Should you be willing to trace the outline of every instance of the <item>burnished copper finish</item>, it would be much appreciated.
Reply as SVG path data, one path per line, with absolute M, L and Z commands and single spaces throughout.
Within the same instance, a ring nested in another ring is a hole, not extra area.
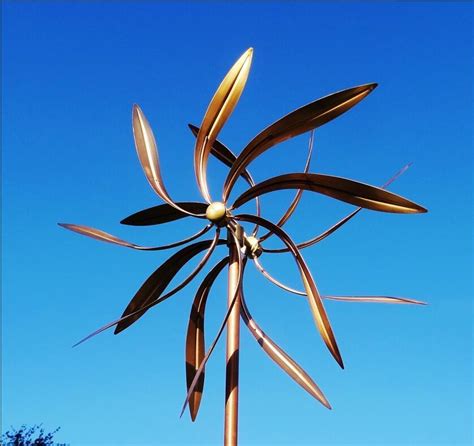
M 243 320 L 258 343 L 271 359 L 279 366 L 296 382 L 311 395 L 329 409 L 331 409 L 331 405 L 326 398 L 323 393 L 307 373 L 272 340 L 258 325 L 252 317 L 247 307 L 242 291 L 241 298 L 241 313 Z
M 268 127 L 256 136 L 243 150 L 232 167 L 225 181 L 223 195 L 223 201 L 227 201 L 232 188 L 241 172 L 252 161 L 265 151 L 279 143 L 303 133 L 321 126 L 326 123 L 347 111 L 367 96 L 372 90 L 376 88 L 377 84 L 373 83 L 352 88 L 335 93 L 315 101 L 292 112 Z
M 205 213 L 207 205 L 203 203 L 191 202 L 178 202 L 177 205 L 182 209 L 186 210 L 189 214 L 184 214 L 183 212 L 168 204 L 165 204 L 142 210 L 131 215 L 123 219 L 120 223 L 125 225 L 138 226 L 145 226 L 161 224 L 188 217 L 192 214 L 197 214 L 203 218 L 205 218 Z
M 287 234 L 281 228 L 262 218 L 250 215 L 242 214 L 234 217 L 237 220 L 258 224 L 268 230 L 273 232 L 290 250 L 297 264 L 306 292 L 312 314 L 318 329 L 327 347 L 342 369 L 344 367 L 342 357 L 339 351 L 336 340 L 318 290 L 309 269 L 295 244 Z
M 186 370 L 187 388 L 189 390 L 197 371 L 203 360 L 205 355 L 204 321 L 207 299 L 213 283 L 221 271 L 229 262 L 229 257 L 226 257 L 218 262 L 202 282 L 197 292 L 192 306 L 186 339 Z M 204 371 L 197 383 L 194 392 L 190 395 L 189 404 L 190 414 L 193 421 L 195 421 L 201 400 L 204 384 Z
M 165 250 L 180 246 L 198 238 L 210 230 L 212 226 L 211 224 L 208 225 L 194 234 L 182 240 L 170 244 L 153 247 L 146 247 L 125 241 L 104 231 L 89 227 L 80 225 L 69 224 L 63 223 L 59 223 L 60 226 L 83 235 L 85 235 L 100 241 L 103 241 L 138 250 L 151 251 Z
M 252 187 L 237 198 L 232 207 L 234 209 L 239 207 L 248 201 L 256 197 L 273 191 L 287 189 L 300 189 L 317 192 L 363 208 L 379 211 L 395 213 L 422 213 L 427 212 L 425 208 L 400 196 L 382 189 L 362 183 L 335 176 L 318 174 L 291 173 L 269 179 Z
M 251 47 L 243 54 L 229 71 L 218 88 L 208 107 L 202 122 L 196 139 L 194 165 L 198 186 L 204 199 L 210 204 L 212 200 L 208 190 L 206 175 L 208 157 L 214 142 L 219 132 L 233 111 L 245 86 L 248 76 L 252 59 L 253 50 Z
M 320 234 L 307 241 L 297 244 L 298 249 L 302 249 L 311 246 L 321 241 L 333 233 L 358 214 L 358 213 L 364 208 L 360 207 L 350 213 L 331 227 Z M 394 182 L 397 179 L 411 166 L 411 162 L 402 168 L 385 183 L 380 187 L 384 189 Z M 262 247 L 263 252 L 278 253 L 289 252 L 289 249 L 285 247 L 276 249 L 271 249 Z
M 226 446 L 236 446 L 238 433 L 238 391 L 240 318 L 267 355 L 298 384 L 325 407 L 331 408 L 327 399 L 313 380 L 286 352 L 267 336 L 251 316 L 243 295 L 243 275 L 247 261 L 251 259 L 259 271 L 270 281 L 284 290 L 306 298 L 318 330 L 329 351 L 342 368 L 343 362 L 323 301 L 328 300 L 351 302 L 410 304 L 421 305 L 425 302 L 400 297 L 382 296 L 321 296 L 308 266 L 300 253 L 300 249 L 310 246 L 324 239 L 350 220 L 364 208 L 383 212 L 402 213 L 424 213 L 426 208 L 384 189 L 408 168 L 407 165 L 380 188 L 338 177 L 309 172 L 314 140 L 314 130 L 347 111 L 363 99 L 376 87 L 374 83 L 353 87 L 319 99 L 290 113 L 262 131 L 237 156 L 221 142 L 217 140 L 217 136 L 236 106 L 248 78 L 253 51 L 249 48 L 232 67 L 219 86 L 208 107 L 200 127 L 188 125 L 196 138 L 194 154 L 194 166 L 197 183 L 204 202 L 175 202 L 165 188 L 160 167 L 156 141 L 148 121 L 140 108 L 134 104 L 132 112 L 132 127 L 138 157 L 146 177 L 153 190 L 166 203 L 136 212 L 122 220 L 122 224 L 133 226 L 158 225 L 188 217 L 196 217 L 207 223 L 203 229 L 183 240 L 162 246 L 141 246 L 124 240 L 101 230 L 82 225 L 60 224 L 64 228 L 98 240 L 142 251 L 155 251 L 178 247 L 196 239 L 215 227 L 213 239 L 196 242 L 180 249 L 151 274 L 128 304 L 120 318 L 105 325 L 78 342 L 76 345 L 114 326 L 116 335 L 129 327 L 150 309 L 172 296 L 189 284 L 204 267 L 218 246 L 228 245 L 229 254 L 218 262 L 205 277 L 198 289 L 193 302 L 187 330 L 185 356 L 187 391 L 181 414 L 188 404 L 192 421 L 196 419 L 202 400 L 206 365 L 226 327 L 227 331 L 224 442 Z M 303 243 L 296 244 L 282 228 L 295 211 L 304 191 L 317 192 L 359 207 L 323 233 Z M 285 174 L 256 183 L 246 168 L 253 160 L 278 143 L 311 130 L 307 160 L 303 172 Z M 228 268 L 227 311 L 215 337 L 206 352 L 205 346 L 204 327 L 206 303 L 214 282 L 227 264 Z M 290 252 L 300 273 L 304 291 L 286 286 L 267 272 L 262 265 L 259 256 L 265 253 Z M 296 189 L 296 195 L 276 225 L 261 217 L 259 197 L 272 191 Z M 224 185 L 222 202 L 212 201 L 207 182 L 207 167 L 209 155 L 213 155 L 230 169 Z M 168 290 L 169 285 L 185 265 L 200 253 L 204 253 L 195 267 L 179 284 Z M 227 200 L 239 176 L 250 186 L 230 206 Z M 234 215 L 233 211 L 250 200 L 256 200 L 256 215 L 244 214 Z M 274 249 L 264 248 L 263 243 L 273 234 L 284 243 L 284 248 Z M 255 225 L 248 236 L 240 222 Z M 266 228 L 266 233 L 258 238 L 257 233 L 259 227 Z M 220 237 L 222 229 L 227 230 L 227 239 Z
M 400 304 L 409 304 L 426 305 L 426 303 L 421 301 L 406 298 L 389 296 L 339 296 L 328 295 L 324 296 L 321 296 L 322 299 L 338 301 L 353 302 L 377 303 Z M 306 292 L 295 289 L 283 284 L 271 275 L 263 267 L 257 258 L 253 258 L 254 263 L 257 268 L 262 274 L 266 278 L 272 283 L 288 292 L 302 296 L 307 296 Z
M 231 243 L 229 247 L 230 254 L 228 276 L 228 306 L 230 313 L 227 325 L 226 368 L 225 408 L 224 431 L 224 445 L 229 446 L 237 444 L 238 428 L 239 361 L 240 333 L 240 283 L 243 273 L 242 266 L 239 265 L 240 259 L 240 243 Z M 236 299 L 234 303 L 234 295 L 236 295 Z

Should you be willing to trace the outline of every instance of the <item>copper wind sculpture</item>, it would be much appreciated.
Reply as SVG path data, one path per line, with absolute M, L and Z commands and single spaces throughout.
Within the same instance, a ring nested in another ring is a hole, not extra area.
M 416 300 L 386 296 L 321 296 L 300 250 L 322 240 L 347 222 L 363 209 L 394 213 L 426 213 L 424 207 L 384 189 L 407 169 L 407 165 L 380 188 L 336 176 L 309 173 L 314 130 L 347 111 L 363 99 L 376 87 L 375 83 L 353 87 L 316 100 L 288 114 L 265 129 L 249 142 L 239 155 L 235 155 L 216 138 L 237 104 L 246 83 L 251 64 L 253 49 L 248 49 L 235 63 L 220 84 L 207 109 L 200 127 L 190 126 L 195 136 L 194 165 L 198 187 L 204 202 L 175 202 L 165 188 L 160 169 L 156 142 L 149 123 L 138 106 L 134 105 L 132 118 L 134 139 L 140 163 L 152 188 L 165 203 L 136 213 L 124 219 L 121 224 L 139 226 L 156 225 L 192 216 L 205 222 L 204 228 L 192 236 L 165 246 L 151 247 L 140 246 L 123 240 L 100 230 L 81 225 L 59 224 L 65 228 L 99 240 L 139 250 L 155 251 L 173 248 L 186 244 L 214 229 L 214 236 L 209 240 L 199 241 L 182 248 L 156 269 L 135 294 L 120 318 L 102 327 L 82 340 L 78 344 L 115 325 L 115 334 L 120 333 L 138 320 L 152 307 L 164 301 L 186 286 L 203 268 L 218 245 L 226 245 L 229 252 L 210 271 L 199 286 L 192 305 L 186 339 L 186 372 L 187 394 L 182 413 L 188 404 L 192 421 L 196 418 L 202 397 L 205 365 L 225 328 L 227 327 L 225 416 L 224 429 L 224 445 L 237 445 L 239 344 L 241 319 L 269 357 L 303 388 L 326 407 L 331 408 L 329 402 L 309 375 L 275 343 L 268 337 L 251 316 L 243 295 L 243 276 L 247 261 L 251 260 L 265 277 L 281 288 L 306 297 L 317 328 L 324 342 L 337 363 L 343 368 L 343 361 L 323 303 L 324 299 L 347 301 L 407 304 L 423 304 Z M 303 243 L 295 243 L 282 228 L 296 208 L 304 190 L 315 192 L 358 206 L 355 210 L 323 233 Z M 304 171 L 277 176 L 256 184 L 246 167 L 256 158 L 279 143 L 311 130 L 308 156 Z M 207 297 L 216 278 L 228 265 L 228 299 L 227 311 L 215 338 L 205 351 L 204 320 Z M 263 253 L 288 252 L 292 254 L 302 279 L 304 291 L 292 289 L 271 276 L 262 266 L 259 257 Z M 296 195 L 287 210 L 276 224 L 261 217 L 259 197 L 272 191 L 295 189 Z M 224 183 L 221 201 L 214 201 L 209 193 L 206 176 L 208 159 L 211 154 L 231 169 Z M 168 285 L 187 262 L 203 251 L 203 256 L 191 274 L 171 290 L 167 290 Z M 240 176 L 250 187 L 233 202 L 229 204 L 229 195 Z M 283 242 L 284 248 L 268 249 L 262 243 L 273 234 Z M 256 215 L 237 213 L 240 206 L 252 200 L 256 200 Z M 252 224 L 252 230 L 248 236 L 240 223 Z M 258 236 L 259 226 L 267 230 L 264 235 Z M 226 229 L 227 237 L 221 237 L 221 232 Z

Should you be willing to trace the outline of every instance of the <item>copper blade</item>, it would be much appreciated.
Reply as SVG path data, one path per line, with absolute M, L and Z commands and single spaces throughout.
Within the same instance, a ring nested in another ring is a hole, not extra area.
M 154 250 L 157 248 L 151 247 L 147 247 L 134 244 L 121 239 L 104 231 L 90 227 L 82 225 L 71 224 L 63 223 L 58 223 L 58 225 L 64 228 L 69 230 L 92 238 L 97 240 L 114 244 L 134 249 L 141 250 Z
M 216 139 L 213 144 L 210 153 L 214 156 L 220 161 L 228 167 L 232 167 L 233 163 L 235 162 L 236 158 L 235 154 L 226 146 L 223 143 Z M 255 185 L 255 183 L 252 177 L 248 171 L 244 169 L 241 174 L 241 176 L 247 183 L 251 187 Z M 193 134 L 196 138 L 200 129 L 196 126 L 188 123 L 188 126 Z M 260 202 L 258 197 L 255 199 L 256 203 L 256 213 L 259 217 L 261 215 Z M 252 232 L 253 237 L 257 234 L 258 230 L 258 226 L 257 224 Z
M 303 190 L 299 189 L 296 194 L 294 198 L 290 204 L 288 208 L 280 219 L 276 225 L 282 227 L 288 220 L 293 214 L 302 197 Z M 314 130 L 312 130 L 310 134 L 308 154 L 306 161 L 305 166 L 303 173 L 308 173 L 311 161 L 312 154 L 313 150 L 314 138 Z M 272 234 L 271 232 L 267 232 L 267 233 L 260 237 L 258 241 L 262 242 L 270 237 Z
M 194 160 L 195 172 L 198 186 L 204 199 L 209 203 L 212 201 L 208 190 L 206 174 L 208 157 L 217 136 L 223 126 L 233 111 L 245 86 L 250 68 L 251 64 L 253 50 L 250 48 L 241 56 L 229 71 L 219 86 L 209 105 L 202 122 L 197 136 L 195 150 Z
M 311 239 L 301 243 L 297 244 L 298 249 L 302 249 L 313 245 L 321 241 L 333 233 L 342 226 L 350 220 L 363 209 L 359 207 L 325 231 L 321 234 Z M 286 247 L 273 249 L 269 249 L 262 247 L 262 251 L 270 253 L 282 253 L 291 251 Z
M 401 297 L 383 296 L 342 296 L 326 295 L 321 297 L 326 300 L 330 300 L 350 302 L 377 303 L 400 304 L 411 304 L 426 305 L 426 303 L 421 301 Z M 306 297 L 307 295 L 305 292 L 289 287 L 276 279 L 261 265 L 260 260 L 255 257 L 253 259 L 255 265 L 265 278 L 277 286 L 291 293 Z
M 74 232 L 102 241 L 127 247 L 138 250 L 151 251 L 158 251 L 173 248 L 187 243 L 199 237 L 208 231 L 212 225 L 210 224 L 191 236 L 179 241 L 166 245 L 151 247 L 140 246 L 123 240 L 104 231 L 86 226 L 80 225 L 62 223 L 58 223 L 58 225 Z
M 298 249 L 302 249 L 313 245 L 321 241 L 333 233 L 342 226 L 349 221 L 359 213 L 363 209 L 360 207 L 350 213 L 342 219 L 328 229 L 322 233 L 316 236 L 311 239 L 301 243 L 297 244 Z M 409 163 L 402 168 L 380 187 L 384 189 L 390 185 L 404 173 L 408 170 L 412 163 Z M 280 253 L 287 252 L 290 250 L 286 247 L 275 249 L 267 249 L 262 247 L 263 252 L 276 253 Z
M 341 367 L 344 368 L 342 358 L 339 351 L 336 340 L 334 335 L 321 298 L 310 271 L 305 262 L 301 254 L 295 244 L 287 234 L 279 227 L 265 219 L 247 214 L 243 214 L 234 216 L 235 220 L 240 220 L 258 224 L 266 229 L 271 231 L 282 240 L 285 245 L 289 248 L 296 262 L 308 297 L 308 301 L 314 320 L 321 335 L 330 352 Z
M 164 185 L 161 173 L 157 145 L 150 125 L 139 105 L 134 104 L 132 112 L 132 124 L 135 143 L 137 154 L 147 179 L 154 191 L 169 205 L 186 214 L 196 216 L 195 214 L 182 208 L 171 199 Z
M 294 289 L 282 283 L 269 274 L 267 270 L 263 268 L 258 258 L 254 257 L 253 259 L 254 263 L 257 268 L 262 274 L 264 277 L 277 286 L 286 291 L 295 294 L 303 296 L 307 296 L 305 292 Z
M 203 203 L 193 202 L 177 202 L 178 207 L 184 210 L 188 213 L 184 213 L 180 210 L 168 204 L 164 204 L 145 209 L 137 212 L 123 219 L 120 223 L 125 225 L 142 226 L 156 225 L 165 223 L 188 217 L 192 214 L 199 217 L 204 217 L 206 211 L 207 205 Z
M 399 297 L 385 296 L 338 296 L 328 295 L 323 297 L 324 299 L 331 300 L 348 302 L 367 303 L 375 303 L 398 304 L 405 304 L 426 305 L 426 302 L 421 301 L 417 300 Z
M 372 83 L 351 88 L 335 93 L 317 100 L 296 110 L 285 116 L 268 127 L 256 136 L 243 150 L 232 167 L 225 181 L 223 196 L 223 202 L 227 201 L 233 186 L 241 172 L 252 161 L 264 152 L 279 143 L 310 130 L 315 129 L 344 113 L 355 105 L 368 95 L 378 84 Z
M 326 408 L 331 409 L 331 406 L 323 393 L 309 375 L 282 349 L 261 329 L 252 317 L 247 306 L 242 291 L 241 298 L 241 316 L 249 330 L 258 343 L 271 359 L 298 384 L 311 395 L 323 404 Z
M 380 188 L 344 178 L 329 175 L 317 174 L 292 173 L 271 178 L 251 188 L 238 197 L 233 207 L 236 208 L 256 197 L 276 190 L 293 189 L 302 189 L 317 192 L 348 203 L 368 209 L 384 212 L 399 213 L 423 213 L 428 211 L 425 208 L 405 198 Z
M 133 312 L 121 317 L 120 318 L 105 325 L 88 335 L 72 346 L 74 347 L 88 340 L 106 330 L 138 315 L 141 316 L 146 311 L 152 307 L 162 302 L 178 292 L 188 284 L 201 270 L 207 262 L 211 255 L 215 247 L 215 246 L 225 244 L 227 240 L 218 240 L 218 233 L 216 233 L 216 237 L 211 241 L 206 241 L 211 243 L 207 251 L 195 269 L 178 285 L 166 294 L 160 296 Z
M 238 264 L 239 276 L 233 299 L 231 303 L 228 307 L 226 314 L 222 323 L 218 331 L 216 336 L 207 352 L 202 361 L 188 389 L 187 395 L 180 414 L 180 418 L 182 416 L 191 397 L 199 381 L 200 377 L 204 370 L 205 366 L 215 347 L 226 325 L 235 303 L 240 293 L 241 287 L 242 276 L 243 268 L 243 264 L 241 256 L 239 254 L 238 259 Z M 240 245 L 235 235 L 232 232 L 233 241 L 238 245 Z
M 175 276 L 188 261 L 200 252 L 204 250 L 213 248 L 218 242 L 218 235 L 219 231 L 217 230 L 214 239 L 198 242 L 183 248 L 172 256 L 157 269 L 144 283 L 137 292 L 128 305 L 122 315 L 122 321 L 117 326 L 114 333 L 117 334 L 127 328 L 135 322 L 150 308 L 150 304 L 158 300 L 162 293 Z
M 226 257 L 215 265 L 202 282 L 195 296 L 192 307 L 187 331 L 186 342 L 186 376 L 187 388 L 188 390 L 196 373 L 205 355 L 205 342 L 204 327 L 205 311 L 208 295 L 215 280 L 224 267 L 228 264 L 230 258 Z M 202 396 L 204 384 L 204 372 L 203 372 L 189 401 L 189 408 L 192 421 L 196 419 Z

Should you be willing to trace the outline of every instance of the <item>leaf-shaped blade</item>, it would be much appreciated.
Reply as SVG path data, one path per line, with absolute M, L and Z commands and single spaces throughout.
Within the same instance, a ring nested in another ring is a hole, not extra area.
M 157 269 L 144 283 L 137 292 L 126 308 L 121 317 L 122 321 L 117 324 L 114 334 L 117 334 L 126 329 L 140 318 L 147 310 L 152 302 L 156 300 L 183 266 L 192 258 L 199 253 L 206 249 L 212 250 L 215 245 L 225 243 L 225 240 L 218 240 L 218 231 L 216 231 L 216 235 L 213 240 L 207 240 L 195 243 L 184 248 L 179 251 L 172 256 Z M 207 261 L 206 256 L 197 267 L 202 267 L 201 263 Z
M 144 171 L 146 177 L 151 186 L 158 195 L 168 204 L 186 214 L 195 216 L 195 214 L 182 208 L 171 199 L 164 185 L 161 173 L 159 161 L 157 145 L 150 125 L 139 105 L 134 104 L 132 114 L 132 124 L 135 144 L 139 160 Z
M 417 300 L 399 297 L 387 296 L 339 296 L 327 295 L 322 297 L 325 299 L 330 300 L 347 302 L 368 303 L 375 303 L 398 304 L 405 304 L 426 305 L 426 302 L 421 301 Z
M 274 177 L 257 184 L 239 196 L 233 206 L 236 208 L 256 197 L 273 191 L 287 189 L 302 189 L 317 192 L 360 207 L 378 211 L 396 213 L 423 213 L 428 211 L 425 208 L 405 198 L 380 188 L 344 178 L 329 175 L 317 174 L 313 174 L 293 173 Z
M 145 209 L 137 212 L 123 219 L 120 223 L 125 225 L 142 226 L 157 225 L 181 219 L 189 216 L 195 214 L 205 215 L 207 204 L 195 202 L 177 202 L 176 205 L 178 205 L 180 209 L 177 209 L 177 208 L 168 204 L 164 204 Z M 181 208 L 186 211 L 186 213 L 182 213 Z
M 359 213 L 363 209 L 359 207 L 340 220 L 328 229 L 322 233 L 304 242 L 297 244 L 298 249 L 302 249 L 313 245 L 321 241 L 333 233 L 349 221 Z M 382 190 L 386 188 L 402 175 L 411 165 L 410 163 L 406 165 L 381 186 Z M 263 252 L 276 253 L 280 253 L 287 252 L 290 250 L 286 247 L 274 249 L 269 249 L 262 247 Z
M 58 225 L 64 228 L 72 231 L 92 238 L 101 241 L 106 242 L 139 250 L 157 250 L 153 247 L 146 247 L 137 245 L 133 243 L 128 242 L 106 232 L 101 230 L 86 226 L 82 225 L 71 224 L 63 223 L 58 223 Z
M 405 304 L 409 304 L 426 305 L 426 303 L 421 301 L 401 297 L 383 296 L 341 296 L 328 295 L 320 297 L 325 300 L 331 300 L 348 302 L 369 303 Z M 262 275 L 275 285 L 293 294 L 307 297 L 305 292 L 292 288 L 279 281 L 271 275 L 263 267 L 258 259 L 254 258 L 253 260 L 255 265 Z
M 58 223 L 58 225 L 74 232 L 93 238 L 97 240 L 119 245 L 138 250 L 151 251 L 165 250 L 179 246 L 189 242 L 199 237 L 208 231 L 212 225 L 208 225 L 193 235 L 184 239 L 167 245 L 152 247 L 146 247 L 134 244 L 123 240 L 104 231 L 86 226 L 80 225 L 62 223 Z
M 308 297 L 308 301 L 314 319 L 318 329 L 326 345 L 333 356 L 340 366 L 344 368 L 342 359 L 328 318 L 320 295 L 309 269 L 295 244 L 287 234 L 279 227 L 265 219 L 251 215 L 245 214 L 241 214 L 234 217 L 235 219 L 257 224 L 272 232 L 283 241 L 283 242 L 290 250 L 297 264 Z
M 212 201 L 209 193 L 206 176 L 207 163 L 209 154 L 216 138 L 219 132 L 233 111 L 245 86 L 250 68 L 253 51 L 251 47 L 241 56 L 229 71 L 218 88 L 209 105 L 202 122 L 197 136 L 194 159 L 195 172 L 198 186 L 204 199 L 209 203 Z
M 180 416 L 182 416 L 190 399 L 194 392 L 202 374 L 204 371 L 205 366 L 209 358 L 214 350 L 231 314 L 235 304 L 240 295 L 243 267 L 243 262 L 241 256 L 237 255 L 238 275 L 238 279 L 236 285 L 234 294 L 232 299 L 228 306 L 228 309 L 219 329 L 216 336 L 199 366 L 189 387 L 188 388 L 188 392 L 182 408 Z M 234 243 L 239 247 L 239 243 L 234 233 L 231 233 Z
M 317 100 L 298 109 L 285 116 L 268 127 L 256 136 L 243 150 L 232 167 L 225 181 L 223 196 L 224 203 L 229 196 L 233 186 L 241 172 L 248 164 L 265 151 L 279 143 L 313 129 L 319 127 L 342 114 L 354 106 L 369 94 L 378 84 L 372 83 L 347 89 L 330 95 Z
M 326 408 L 331 409 L 330 404 L 320 389 L 307 373 L 282 349 L 261 329 L 252 317 L 249 311 L 242 292 L 241 299 L 241 316 L 249 330 L 258 343 L 271 359 L 288 374 L 291 378 L 311 395 L 323 404 Z
M 215 280 L 224 267 L 228 264 L 230 258 L 226 257 L 216 264 L 202 282 L 196 294 L 192 307 L 187 331 L 186 342 L 186 381 L 188 390 L 201 363 L 205 355 L 204 319 L 207 300 L 208 295 Z M 190 397 L 189 404 L 190 414 L 193 422 L 196 418 L 200 405 L 204 384 L 204 372 L 203 372 L 193 392 Z

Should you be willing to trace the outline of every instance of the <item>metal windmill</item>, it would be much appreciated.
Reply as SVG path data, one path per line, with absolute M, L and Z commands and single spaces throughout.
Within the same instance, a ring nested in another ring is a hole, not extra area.
M 252 260 L 265 277 L 286 290 L 306 297 L 316 325 L 326 346 L 339 365 L 343 368 L 343 361 L 323 303 L 324 299 L 348 301 L 408 304 L 423 304 L 416 300 L 386 296 L 321 296 L 309 269 L 301 254 L 301 250 L 322 240 L 346 223 L 364 208 L 377 211 L 408 214 L 427 212 L 423 207 L 384 189 L 409 167 L 404 168 L 380 188 L 336 176 L 309 173 L 313 141 L 313 130 L 341 115 L 362 100 L 377 86 L 373 83 L 354 87 L 323 97 L 288 114 L 265 129 L 249 142 L 239 155 L 235 155 L 216 138 L 237 104 L 246 83 L 251 64 L 253 49 L 248 49 L 235 63 L 222 81 L 208 107 L 200 127 L 190 126 L 196 137 L 194 165 L 198 187 L 204 202 L 175 202 L 166 190 L 161 174 L 156 142 L 150 126 L 141 109 L 134 104 L 132 118 L 134 139 L 140 163 L 151 186 L 165 204 L 140 211 L 124 219 L 121 223 L 136 226 L 156 225 L 184 218 L 194 217 L 204 221 L 204 228 L 192 236 L 165 246 L 145 247 L 130 243 L 100 230 L 81 225 L 59 224 L 65 228 L 96 239 L 143 251 L 156 251 L 178 247 L 194 240 L 211 230 L 215 230 L 213 238 L 189 244 L 174 254 L 151 274 L 134 296 L 120 318 L 102 327 L 82 340 L 78 344 L 113 326 L 117 335 L 138 320 L 152 307 L 169 298 L 187 285 L 203 268 L 218 245 L 226 245 L 229 253 L 213 267 L 199 286 L 192 305 L 186 340 L 186 368 L 187 394 L 182 413 L 188 404 L 192 421 L 196 418 L 202 397 L 205 365 L 225 328 L 227 327 L 225 414 L 224 445 L 237 445 L 240 318 L 268 356 L 302 387 L 329 409 L 329 402 L 309 375 L 275 343 L 269 338 L 253 319 L 245 302 L 242 285 L 244 270 L 248 259 Z M 323 233 L 303 243 L 296 244 L 282 228 L 298 206 L 303 191 L 316 192 L 358 206 L 355 210 Z M 256 184 L 247 170 L 248 165 L 256 158 L 279 143 L 311 130 L 308 158 L 303 172 L 284 174 Z M 205 351 L 204 322 L 206 302 L 214 280 L 228 265 L 228 284 L 227 311 L 215 338 Z M 271 276 L 263 267 L 259 259 L 261 253 L 291 252 L 302 279 L 304 291 L 292 289 Z M 281 219 L 275 224 L 261 217 L 259 197 L 272 191 L 296 189 L 296 195 Z M 221 201 L 214 201 L 209 192 L 207 182 L 207 165 L 210 154 L 231 168 L 224 183 Z M 181 283 L 168 291 L 168 285 L 187 262 L 203 251 L 203 256 L 196 267 Z M 250 187 L 233 202 L 229 204 L 229 196 L 236 182 L 241 176 Z M 263 242 L 273 234 L 285 244 L 281 249 L 266 249 Z M 256 215 L 237 213 L 240 206 L 256 199 Z M 255 225 L 248 236 L 240 222 Z M 264 235 L 258 236 L 259 226 L 267 231 Z M 221 238 L 222 230 L 227 231 L 227 237 Z

